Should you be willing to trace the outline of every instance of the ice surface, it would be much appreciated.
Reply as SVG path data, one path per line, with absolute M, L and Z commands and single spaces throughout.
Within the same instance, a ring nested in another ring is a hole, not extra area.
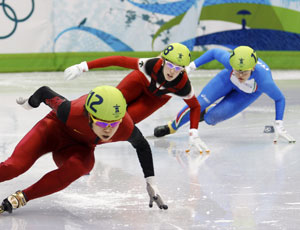
M 125 141 L 96 147 L 96 164 L 90 175 L 82 177 L 64 190 L 55 194 L 28 202 L 26 206 L 16 210 L 10 215 L 6 213 L 0 215 L 0 228 L 7 230 L 62 229 L 66 230 L 93 229 L 136 229 L 163 230 L 167 229 L 240 230 L 298 230 L 300 225 L 300 172 L 299 143 L 289 144 L 282 141 L 274 146 L 272 134 L 263 133 L 265 125 L 272 125 L 274 118 L 274 102 L 264 95 L 242 113 L 231 119 L 213 127 L 200 122 L 199 133 L 211 150 L 210 155 L 186 154 L 188 126 L 182 127 L 176 134 L 159 139 L 152 136 L 154 127 L 163 124 L 174 117 L 184 103 L 180 98 L 174 98 L 158 111 L 137 125 L 147 138 L 152 148 L 157 182 L 160 191 L 169 208 L 166 212 L 155 207 L 149 208 L 145 181 L 134 149 Z M 42 85 L 46 85 L 70 99 L 76 98 L 98 85 L 104 84 L 115 85 L 126 75 L 127 71 L 115 72 L 110 71 L 98 72 L 94 71 L 72 81 L 63 81 L 63 72 L 53 73 L 26 73 L 0 74 L 1 120 L 0 162 L 9 157 L 17 143 L 30 128 L 50 110 L 43 104 L 38 109 L 26 111 L 15 103 L 15 99 L 20 96 L 27 97 Z M 274 78 L 286 97 L 286 108 L 284 122 L 286 128 L 299 142 L 300 132 L 300 87 L 299 72 L 293 71 L 274 71 Z M 18 178 L 0 184 L 0 196 L 1 200 L 17 190 L 26 188 L 55 167 L 50 154 L 38 159 L 34 166 Z M 206 83 L 217 71 L 196 71 L 191 78 L 197 94 Z

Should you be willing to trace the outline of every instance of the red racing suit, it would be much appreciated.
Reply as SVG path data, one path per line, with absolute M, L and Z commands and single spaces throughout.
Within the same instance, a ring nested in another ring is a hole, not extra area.
M 70 101 L 53 91 L 48 87 L 45 86 L 40 88 L 30 97 L 28 102 L 32 107 L 36 108 L 43 102 L 52 108 L 52 111 L 36 124 L 22 139 L 15 148 L 11 156 L 5 161 L 0 164 L 0 182 L 6 181 L 16 177 L 28 170 L 38 158 L 51 151 L 54 160 L 58 168 L 45 174 L 38 182 L 23 190 L 27 201 L 54 193 L 63 189 L 80 177 L 90 172 L 94 165 L 94 151 L 96 146 L 107 143 L 102 141 L 93 131 L 84 106 L 87 95 L 82 96 L 76 100 Z M 109 142 L 125 141 L 129 141 L 136 150 L 145 177 L 154 176 L 154 170 L 151 150 L 148 143 L 134 123 L 127 112 L 118 129 Z
M 185 71 L 181 72 L 178 77 L 171 81 L 166 81 L 163 72 L 163 60 L 160 58 L 136 58 L 120 56 L 112 56 L 94 60 L 87 63 L 89 69 L 106 67 L 111 66 L 118 66 L 135 70 L 128 74 L 119 84 L 117 88 L 121 90 L 128 104 L 127 109 L 135 124 L 148 117 L 154 112 L 165 104 L 171 97 L 169 94 L 174 94 L 183 98 L 186 103 L 190 108 L 190 128 L 198 129 L 198 125 L 200 118 L 200 112 L 201 110 L 200 105 L 195 95 L 190 81 Z

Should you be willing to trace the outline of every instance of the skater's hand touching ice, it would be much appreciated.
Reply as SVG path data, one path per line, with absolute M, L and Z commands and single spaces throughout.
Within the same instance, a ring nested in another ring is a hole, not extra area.
M 281 138 L 285 139 L 286 140 L 290 143 L 295 143 L 296 141 L 285 129 L 283 125 L 283 121 L 281 120 L 276 120 L 274 124 L 275 134 L 274 143 L 277 143 L 278 139 Z
M 210 151 L 206 144 L 202 141 L 198 135 L 198 130 L 196 129 L 190 129 L 189 134 L 189 147 L 186 151 L 187 153 L 191 151 L 192 148 L 196 148 L 197 152 L 198 150 L 201 155 L 203 152 L 203 148 L 206 153 L 209 153 Z
M 151 176 L 146 178 L 147 190 L 148 194 L 150 198 L 149 207 L 152 208 L 153 206 L 153 202 L 155 202 L 160 209 L 168 209 L 168 206 L 164 203 L 156 185 L 155 181 L 154 180 L 154 176 Z

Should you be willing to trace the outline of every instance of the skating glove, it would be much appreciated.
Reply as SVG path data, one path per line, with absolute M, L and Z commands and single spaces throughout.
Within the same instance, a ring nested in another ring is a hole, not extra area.
M 146 178 L 147 190 L 148 194 L 150 198 L 149 207 L 152 208 L 153 206 L 153 202 L 155 202 L 160 209 L 168 209 L 168 206 L 165 204 L 164 203 L 160 195 L 154 179 L 154 176 L 151 176 Z
M 186 151 L 187 153 L 190 152 L 193 147 L 197 149 L 200 153 L 201 155 L 203 152 L 203 148 L 207 154 L 208 153 L 210 152 L 210 151 L 206 144 L 202 141 L 198 135 L 198 130 L 196 129 L 190 129 L 189 132 L 189 147 Z
M 194 62 L 191 62 L 188 67 L 187 65 L 185 68 L 187 74 L 189 74 L 193 71 L 197 69 L 197 67 L 196 67 Z
M 288 134 L 283 125 L 283 121 L 281 120 L 276 120 L 274 124 L 275 134 L 274 143 L 277 143 L 278 139 L 279 137 L 280 139 L 280 137 L 285 139 L 290 143 L 295 143 L 296 141 L 292 136 Z
M 20 98 L 16 99 L 16 103 L 20 105 L 27 110 L 30 110 L 34 108 L 35 107 L 33 107 L 29 104 L 28 99 L 22 97 L 18 97 Z
M 65 80 L 71 80 L 76 78 L 82 74 L 83 72 L 87 72 L 89 70 L 88 67 L 87 62 L 85 61 L 78 64 L 74 65 L 67 68 L 64 72 L 64 76 Z

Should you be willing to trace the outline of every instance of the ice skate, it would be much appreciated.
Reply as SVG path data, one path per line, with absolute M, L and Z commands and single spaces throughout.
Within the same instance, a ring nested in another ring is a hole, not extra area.
M 168 124 L 166 125 L 161 126 L 157 126 L 154 130 L 154 136 L 157 137 L 162 137 L 166 135 L 175 133 L 176 131 L 172 128 L 171 123 L 172 122 L 168 122 Z
M 6 212 L 11 213 L 12 213 L 13 209 L 16 209 L 22 206 L 25 206 L 27 202 L 24 193 L 21 191 L 17 191 L 17 192 L 9 196 L 5 199 L 3 200 L 1 205 L 0 206 L 0 213 Z

